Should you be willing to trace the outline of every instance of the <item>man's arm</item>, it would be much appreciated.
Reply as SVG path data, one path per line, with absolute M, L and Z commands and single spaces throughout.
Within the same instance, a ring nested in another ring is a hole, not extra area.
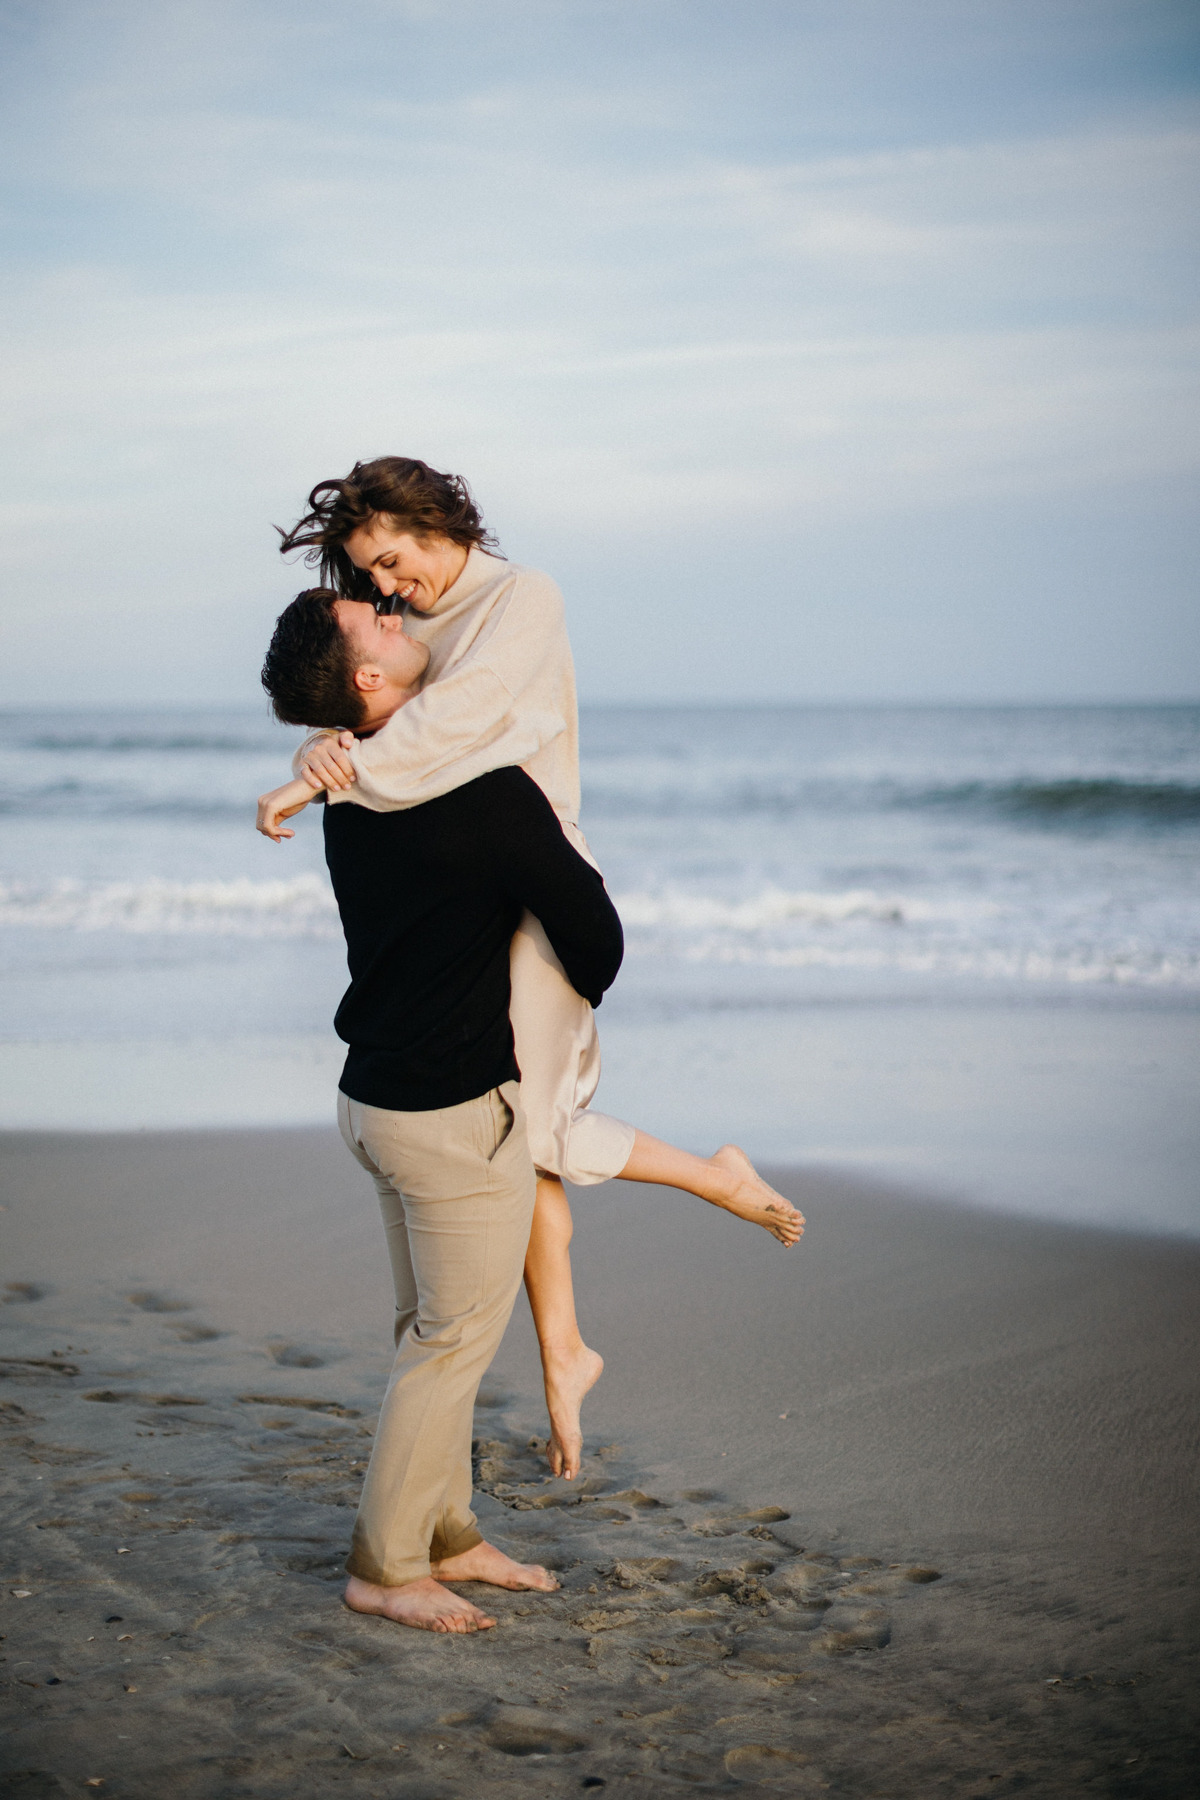
M 595 1007 L 615 978 L 624 955 L 621 923 L 599 874 L 570 844 L 548 800 L 534 781 L 519 768 L 508 768 L 491 773 L 476 784 L 490 839 L 509 894 L 538 917 L 574 989 Z

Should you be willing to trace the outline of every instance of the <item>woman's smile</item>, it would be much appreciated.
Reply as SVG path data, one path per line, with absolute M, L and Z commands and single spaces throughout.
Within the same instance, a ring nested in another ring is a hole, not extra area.
M 376 517 L 369 526 L 360 527 L 346 539 L 345 549 L 356 568 L 367 574 L 378 592 L 424 612 L 430 611 L 461 574 L 467 559 L 467 550 L 444 536 L 418 537 L 408 532 L 396 532 L 386 518 Z

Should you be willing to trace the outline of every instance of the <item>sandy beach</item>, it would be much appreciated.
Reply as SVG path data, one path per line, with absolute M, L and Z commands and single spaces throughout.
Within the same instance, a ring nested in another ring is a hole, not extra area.
M 1060 1794 L 1175 1796 L 1193 1792 L 1197 1626 L 1194 1544 L 1200 1248 L 1193 1243 L 1021 1221 L 815 1170 L 775 1174 L 810 1219 L 797 1252 L 680 1195 L 616 1184 L 577 1196 L 575 1260 L 581 1319 L 608 1368 L 587 1409 L 584 1479 L 573 1486 L 547 1477 L 536 1348 L 522 1301 L 477 1408 L 478 1512 L 488 1536 L 560 1572 L 558 1596 L 487 1593 L 499 1627 L 472 1639 L 436 1638 L 349 1614 L 340 1603 L 341 1561 L 390 1354 L 390 1295 L 372 1192 L 331 1130 L 106 1135 L 9 1134 L 0 1140 L 5 1548 L 0 1604 L 7 1735 L 0 1757 L 6 1795 L 221 1796 L 364 1795 L 420 1800 L 612 1790 L 628 1797 L 746 1790 L 858 1796 Z

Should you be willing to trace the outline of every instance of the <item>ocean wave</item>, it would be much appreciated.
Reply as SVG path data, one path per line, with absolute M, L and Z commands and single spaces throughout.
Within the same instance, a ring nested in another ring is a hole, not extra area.
M 1186 919 L 1143 918 L 1140 927 L 1124 912 L 1116 922 L 1069 907 L 1057 920 L 978 897 L 948 894 L 926 899 L 859 889 L 822 892 L 768 888 L 748 898 L 733 899 L 679 890 L 622 892 L 613 896 L 625 926 L 630 955 L 796 970 L 818 969 L 996 980 L 1111 984 L 1200 989 L 1200 946 Z M 336 903 L 327 882 L 313 872 L 286 879 L 179 881 L 157 878 L 127 882 L 0 883 L 0 927 L 88 933 L 337 940 L 341 935 Z
M 630 782 L 614 768 L 602 776 L 584 773 L 585 812 L 596 817 L 712 817 L 724 820 L 756 815 L 781 819 L 813 814 L 862 814 L 894 812 L 954 812 L 984 820 L 1002 819 L 1044 827 L 1135 825 L 1166 827 L 1200 822 L 1200 784 L 1166 781 L 1134 781 L 1117 778 L 1014 779 L 1005 781 L 971 780 L 947 783 L 904 783 L 889 779 L 808 777 L 788 772 L 731 778 L 697 766 L 694 780 L 680 781 L 675 770 L 671 780 Z
M 1117 778 L 906 783 L 878 778 L 834 779 L 783 772 L 736 777 L 699 763 L 686 779 L 659 779 L 660 772 L 647 770 L 636 781 L 622 770 L 584 771 L 585 821 L 709 820 L 722 825 L 757 818 L 769 824 L 807 817 L 848 819 L 899 813 L 956 816 L 989 825 L 1013 824 L 1051 831 L 1123 829 L 1171 830 L 1200 823 L 1200 785 L 1185 782 L 1131 781 Z M 81 764 L 75 769 L 49 764 L 37 772 L 8 771 L 0 794 L 0 816 L 25 817 L 76 815 L 82 818 L 154 819 L 171 816 L 244 821 L 252 813 L 257 791 L 276 770 L 279 782 L 287 777 L 286 758 L 280 745 L 248 741 L 235 747 L 247 763 L 243 780 L 229 764 L 222 764 L 218 781 L 200 757 L 139 780 L 132 764 L 112 779 Z M 230 749 L 214 740 L 208 750 Z M 189 753 L 206 747 L 188 742 Z
M 926 800 L 933 805 L 985 806 L 1050 824 L 1118 820 L 1139 821 L 1152 824 L 1200 821 L 1200 786 L 1183 783 L 1074 778 L 1054 781 L 1024 780 L 1000 784 L 972 783 L 930 791 Z
M 691 962 L 753 965 L 797 970 L 806 968 L 993 980 L 1103 984 L 1200 990 L 1200 954 L 1117 948 L 1107 951 L 1065 947 L 1057 950 L 1012 946 L 953 947 L 948 945 L 839 948 L 812 944 L 783 948 L 764 948 L 710 941 L 690 946 L 683 953 Z
M 75 816 L 81 819 L 147 819 L 170 818 L 238 821 L 252 824 L 256 799 L 247 787 L 246 794 L 233 797 L 206 791 L 200 783 L 191 792 L 146 794 L 131 788 L 76 779 L 65 779 L 23 789 L 13 786 L 0 793 L 0 816 L 31 818 Z
M 158 879 L 126 883 L 93 883 L 65 880 L 39 887 L 27 884 L 0 884 L 0 925 L 87 932 L 113 931 L 143 934 L 207 934 L 219 936 L 294 936 L 337 937 L 340 931 L 336 903 L 328 885 L 311 873 L 284 880 L 260 881 L 243 878 L 225 881 L 182 882 Z
M 170 730 L 83 730 L 40 732 L 19 742 L 19 748 L 49 752 L 83 752 L 105 754 L 262 754 L 279 748 L 278 739 L 267 728 L 257 734 L 243 730 L 239 732 Z
M 795 970 L 818 969 L 1027 982 L 1102 983 L 1200 989 L 1200 933 L 1194 909 L 1166 917 L 1154 906 L 1135 919 L 1123 908 L 1113 915 L 1100 895 L 1082 912 L 1077 901 L 1047 910 L 1044 902 L 1030 907 L 962 894 L 918 898 L 863 889 L 789 892 L 772 886 L 749 898 L 733 900 L 675 890 L 615 894 L 631 956 L 676 956 L 693 963 L 730 964 Z
M 986 917 L 1002 910 L 991 902 L 946 902 L 940 905 L 856 888 L 838 892 L 790 891 L 771 887 L 751 898 L 735 901 L 671 890 L 660 892 L 627 892 L 613 897 L 626 928 L 755 932 L 790 923 L 834 926 L 856 920 L 895 925 L 949 918 Z

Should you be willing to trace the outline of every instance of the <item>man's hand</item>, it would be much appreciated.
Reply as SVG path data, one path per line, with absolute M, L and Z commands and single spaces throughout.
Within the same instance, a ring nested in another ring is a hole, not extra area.
M 330 734 L 317 741 L 306 751 L 302 768 L 302 776 L 314 790 L 345 790 L 354 784 L 356 777 L 354 766 L 347 752 L 354 746 L 356 740 L 352 731 L 344 730 L 338 734 Z
M 314 798 L 314 789 L 306 780 L 296 779 L 261 797 L 258 802 L 256 827 L 259 832 L 277 842 L 294 837 L 294 831 L 281 827 L 281 821 L 298 813 Z

